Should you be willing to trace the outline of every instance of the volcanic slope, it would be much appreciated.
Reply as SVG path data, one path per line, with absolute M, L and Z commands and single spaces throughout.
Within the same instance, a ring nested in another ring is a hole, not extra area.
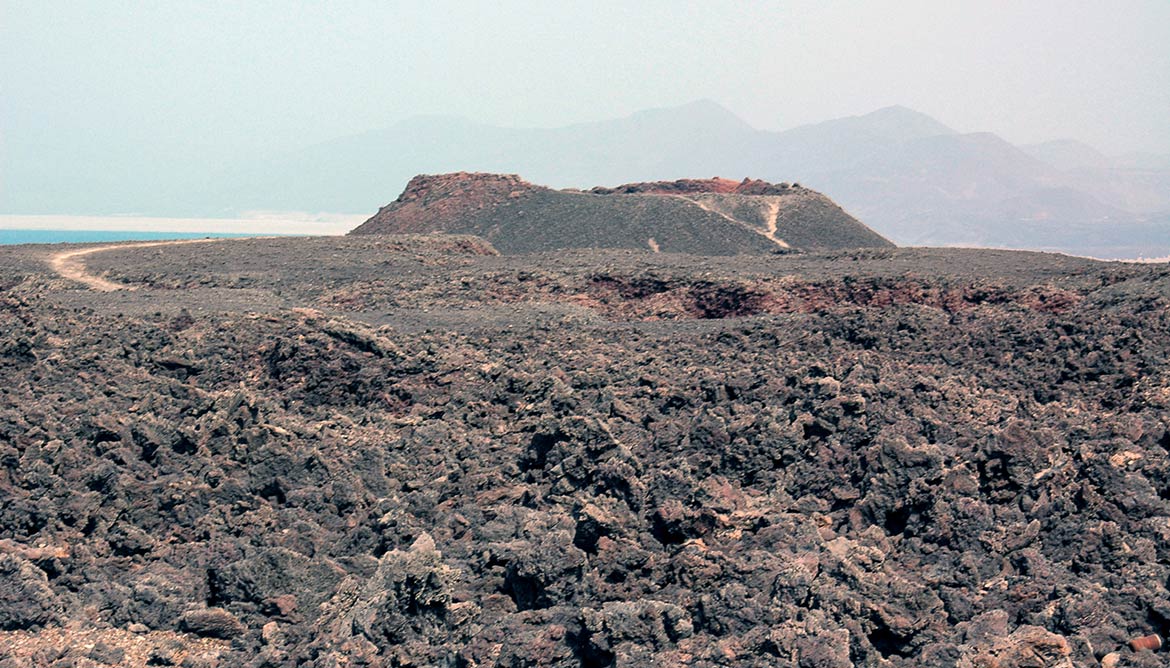
M 355 235 L 370 234 L 440 232 L 478 235 L 505 254 L 526 253 L 571 248 L 636 248 L 702 255 L 757 254 L 795 250 L 826 250 L 863 247 L 892 247 L 891 243 L 862 224 L 822 194 L 795 185 L 716 179 L 628 184 L 614 188 L 595 188 L 589 191 L 556 190 L 528 183 L 515 175 L 461 173 L 419 176 L 412 179 L 400 197 L 350 233 Z

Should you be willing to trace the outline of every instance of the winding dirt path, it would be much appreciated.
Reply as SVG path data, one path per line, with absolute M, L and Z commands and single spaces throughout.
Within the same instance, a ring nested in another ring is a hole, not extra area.
M 215 242 L 222 239 L 208 239 L 190 239 L 137 243 L 122 243 L 61 252 L 53 255 L 47 260 L 50 268 L 64 278 L 81 283 L 93 290 L 103 292 L 122 290 L 135 290 L 137 287 L 111 281 L 89 272 L 84 262 L 84 256 L 111 250 L 131 248 L 142 248 L 172 245 Z
M 768 200 L 769 211 L 766 219 L 767 227 L 765 235 L 783 248 L 792 248 L 789 244 L 782 239 L 776 236 L 778 228 L 778 218 L 781 208 L 780 202 L 775 199 Z
M 693 204 L 706 211 L 722 217 L 731 222 L 748 228 L 755 232 L 764 236 L 781 247 L 787 249 L 792 247 L 782 239 L 776 236 L 780 203 L 773 201 L 769 202 L 769 214 L 766 222 L 767 228 L 764 232 L 757 227 L 735 218 L 721 211 L 709 204 L 699 199 L 693 199 L 684 195 L 668 195 Z

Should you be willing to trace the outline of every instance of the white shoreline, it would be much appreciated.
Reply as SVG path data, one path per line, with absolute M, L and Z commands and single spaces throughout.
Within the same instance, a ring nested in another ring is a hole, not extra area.
M 315 216 L 293 214 L 264 215 L 244 218 L 182 218 L 118 216 L 26 215 L 0 214 L 0 229 L 13 230 L 153 232 L 277 235 L 342 235 L 362 223 L 369 216 L 361 215 L 323 214 Z

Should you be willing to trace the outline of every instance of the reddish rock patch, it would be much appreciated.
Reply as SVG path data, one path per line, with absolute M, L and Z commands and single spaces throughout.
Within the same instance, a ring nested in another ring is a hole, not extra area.
M 527 182 L 516 175 L 459 172 L 439 175 L 419 175 L 411 179 L 403 192 L 393 203 L 381 208 L 375 217 L 393 221 L 389 229 L 382 230 L 383 233 L 435 232 L 447 229 L 449 222 L 483 209 L 496 206 L 503 202 L 520 198 L 533 191 L 547 189 Z M 382 215 L 392 210 L 394 214 L 391 219 Z
M 773 184 L 762 180 L 746 178 L 741 181 L 736 181 L 719 177 L 715 177 L 708 179 L 683 179 L 672 181 L 638 182 L 620 185 L 612 188 L 599 186 L 591 189 L 590 193 L 603 195 L 620 194 L 643 194 L 682 195 L 708 193 L 751 195 L 785 195 L 800 187 L 785 183 Z

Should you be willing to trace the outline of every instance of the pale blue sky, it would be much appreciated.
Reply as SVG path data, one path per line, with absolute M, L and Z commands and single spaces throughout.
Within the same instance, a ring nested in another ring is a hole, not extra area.
M 602 119 L 703 98 L 715 99 L 759 128 L 779 129 L 899 104 L 923 111 L 962 131 L 990 130 L 1018 143 L 1073 136 L 1111 153 L 1139 150 L 1170 152 L 1170 5 L 1166 0 L 1073 0 L 844 2 L 676 1 L 508 2 L 246 1 L 0 0 L 0 108 L 6 167 L 51 170 L 71 157 L 102 153 L 112 162 L 165 164 L 177 154 L 197 165 L 290 148 L 383 126 L 416 114 L 442 113 L 513 126 L 548 126 Z

